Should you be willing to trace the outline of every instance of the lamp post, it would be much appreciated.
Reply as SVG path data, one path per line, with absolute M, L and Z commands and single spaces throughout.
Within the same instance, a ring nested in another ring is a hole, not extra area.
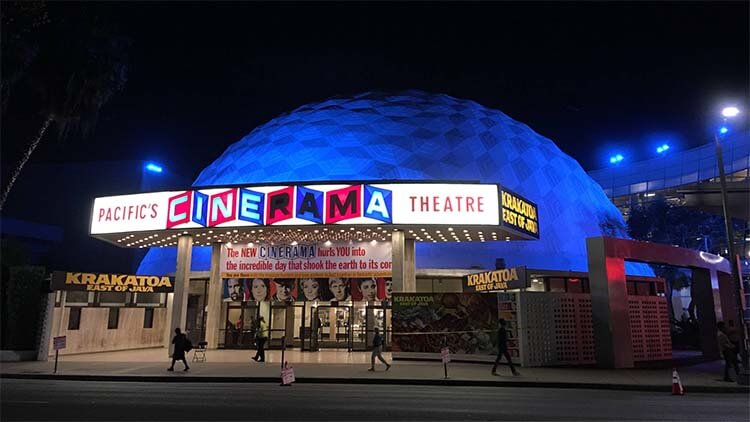
M 728 130 L 726 126 L 722 126 L 714 135 L 716 148 L 717 161 L 720 180 L 721 194 L 723 211 L 728 244 L 728 250 L 732 279 L 735 289 L 737 312 L 737 326 L 740 336 L 740 355 L 744 358 L 746 355 L 746 347 L 745 343 L 746 335 L 744 323 L 744 310 L 742 304 L 742 295 L 741 276 L 738 270 L 737 261 L 734 245 L 734 236 L 731 215 L 728 206 L 726 183 L 721 141 L 721 135 L 727 134 Z M 726 107 L 721 111 L 725 121 L 738 115 L 740 111 L 737 107 Z

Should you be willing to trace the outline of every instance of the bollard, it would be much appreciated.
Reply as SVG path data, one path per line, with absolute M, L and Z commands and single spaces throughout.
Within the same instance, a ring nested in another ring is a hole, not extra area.
M 283 374 L 285 367 L 285 354 L 286 342 L 286 338 L 284 335 L 281 340 L 281 361 L 280 365 L 281 369 L 281 381 L 280 386 L 289 386 L 292 384 L 286 384 L 284 383 Z
M 444 365 L 444 379 L 448 379 L 448 366 L 447 364 L 450 360 L 450 350 L 447 345 L 447 338 L 444 338 L 444 342 L 443 340 L 444 345 L 442 349 L 441 350 L 441 359 Z

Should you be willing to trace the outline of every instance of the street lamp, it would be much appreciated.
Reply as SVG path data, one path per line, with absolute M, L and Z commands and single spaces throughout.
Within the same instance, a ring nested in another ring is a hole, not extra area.
M 734 235 L 730 212 L 728 206 L 725 171 L 723 160 L 721 140 L 722 136 L 730 131 L 726 125 L 727 120 L 740 114 L 740 110 L 736 107 L 724 107 L 721 113 L 724 118 L 724 124 L 714 135 L 716 147 L 717 161 L 720 179 L 721 194 L 723 211 L 728 244 L 728 252 L 732 279 L 735 286 L 735 291 L 737 311 L 737 319 L 738 329 L 740 336 L 740 355 L 744 358 L 746 355 L 746 347 L 745 340 L 747 337 L 744 324 L 744 312 L 742 304 L 742 297 L 741 277 L 738 268 L 734 245 Z
M 722 109 L 722 114 L 725 118 L 729 118 L 736 117 L 740 112 L 740 111 L 737 107 L 731 106 L 730 107 L 726 107 Z

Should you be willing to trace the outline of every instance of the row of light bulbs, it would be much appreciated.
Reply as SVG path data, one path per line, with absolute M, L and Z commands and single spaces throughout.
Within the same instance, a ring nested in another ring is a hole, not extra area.
M 326 227 L 311 229 L 296 228 L 267 230 L 262 229 L 224 230 L 219 229 L 198 232 L 193 234 L 193 241 L 195 246 L 209 246 L 213 243 L 232 243 L 236 244 L 269 243 L 286 243 L 295 244 L 303 242 L 374 241 L 374 242 L 390 240 L 390 233 L 401 230 L 397 228 L 388 228 L 381 226 L 374 226 L 365 228 L 338 228 Z M 426 228 L 408 230 L 408 236 L 419 242 L 481 242 L 502 240 L 496 231 L 485 232 L 481 230 L 471 230 L 465 229 L 459 230 L 449 227 L 443 230 L 430 230 Z M 165 235 L 144 233 L 139 237 L 132 233 L 115 241 L 127 247 L 147 248 L 152 247 L 169 247 L 177 245 L 178 237 L 182 235 L 189 235 L 189 231 L 186 230 Z M 511 240 L 510 236 L 505 236 L 506 242 Z

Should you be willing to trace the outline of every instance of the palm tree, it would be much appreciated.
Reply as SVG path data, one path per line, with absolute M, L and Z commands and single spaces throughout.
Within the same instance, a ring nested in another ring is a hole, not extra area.
M 59 142 L 64 140 L 74 132 L 79 132 L 84 137 L 90 135 L 94 128 L 101 108 L 117 92 L 123 89 L 127 81 L 128 55 L 130 40 L 115 33 L 112 26 L 102 20 L 86 3 L 77 4 L 74 16 L 70 16 L 70 6 L 50 6 L 46 24 L 26 32 L 27 37 L 16 37 L 13 43 L 3 46 L 3 57 L 16 57 L 14 69 L 3 69 L 3 116 L 8 108 L 7 99 L 13 91 L 22 91 L 23 97 L 30 98 L 38 112 L 40 124 L 36 135 L 29 141 L 5 183 L 0 198 L 1 211 L 17 178 L 50 127 L 56 127 Z M 24 9 L 19 7 L 4 10 L 4 20 L 12 18 L 13 13 L 23 16 Z M 15 22 L 19 24 L 29 21 L 19 18 Z

